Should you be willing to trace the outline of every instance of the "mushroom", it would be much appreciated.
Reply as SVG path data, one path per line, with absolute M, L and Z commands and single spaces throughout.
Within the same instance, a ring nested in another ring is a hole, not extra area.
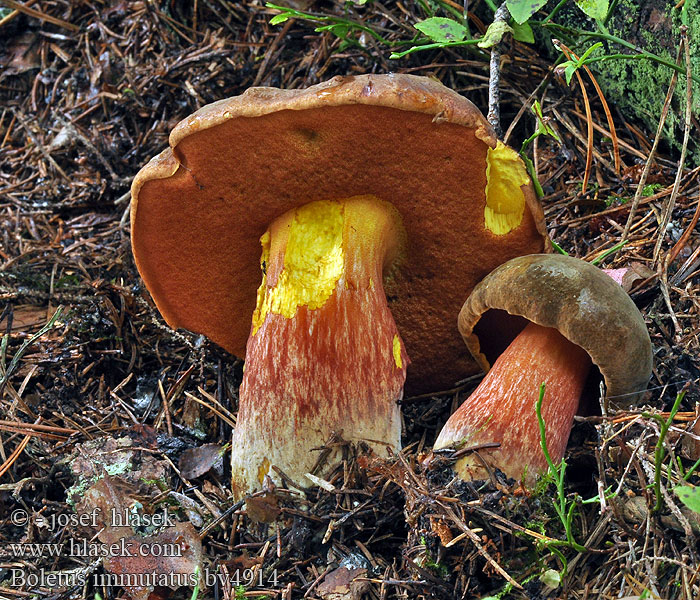
M 548 451 L 555 464 L 562 460 L 572 425 L 586 381 L 595 364 L 604 381 L 608 400 L 621 405 L 629 405 L 644 392 L 651 374 L 652 362 L 651 342 L 643 318 L 626 292 L 603 271 L 580 259 L 558 255 L 534 255 L 515 258 L 501 265 L 476 286 L 459 313 L 458 326 L 469 350 L 487 374 L 476 389 L 448 420 L 439 435 L 434 449 L 478 447 L 478 456 L 469 452 L 457 460 L 455 471 L 464 480 L 487 478 L 486 465 L 497 468 L 510 477 L 531 482 L 548 467 L 541 445 L 535 406 L 543 382 L 545 387 L 541 413 L 546 426 L 545 432 Z
M 132 245 L 136 264 L 161 314 L 171 326 L 202 333 L 233 354 L 246 359 L 232 448 L 233 487 L 236 498 L 261 487 L 266 475 L 279 482 L 282 473 L 297 485 L 308 485 L 307 473 L 322 474 L 339 462 L 338 446 L 315 471 L 319 451 L 334 433 L 351 442 L 366 441 L 374 450 L 396 452 L 400 447 L 399 405 L 410 355 L 407 388 L 415 393 L 440 389 L 478 370 L 451 324 L 466 294 L 494 267 L 515 256 L 545 250 L 543 215 L 522 162 L 514 151 L 497 141 L 485 118 L 471 102 L 431 78 L 391 74 L 336 78 L 301 91 L 253 87 L 241 95 L 205 106 L 178 124 L 170 135 L 170 146 L 139 172 L 132 186 Z

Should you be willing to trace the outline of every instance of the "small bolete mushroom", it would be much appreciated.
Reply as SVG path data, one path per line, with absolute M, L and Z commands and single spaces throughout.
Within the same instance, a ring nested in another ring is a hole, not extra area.
M 469 350 L 487 374 L 476 389 L 448 420 L 435 443 L 436 449 L 487 445 L 477 456 L 470 452 L 456 462 L 455 470 L 462 479 L 484 479 L 487 473 L 484 464 L 498 468 L 508 476 L 530 483 L 548 467 L 540 442 L 540 434 L 535 408 L 541 384 L 546 384 L 541 412 L 546 426 L 546 440 L 549 453 L 555 464 L 562 460 L 582 392 L 593 363 L 604 379 L 608 401 L 621 405 L 629 405 L 644 392 L 651 374 L 652 362 L 651 342 L 643 318 L 626 292 L 603 271 L 580 259 L 558 255 L 533 255 L 514 258 L 497 268 L 475 287 L 459 314 L 458 326 Z
M 400 448 L 400 401 L 410 355 L 412 361 L 407 386 L 414 392 L 440 389 L 478 370 L 454 328 L 454 316 L 475 283 L 512 256 L 544 251 L 546 238 L 541 210 L 522 162 L 515 152 L 497 141 L 485 119 L 472 103 L 431 78 L 392 74 L 339 77 L 304 90 L 257 88 L 204 107 L 177 125 L 170 136 L 170 146 L 139 172 L 132 186 L 132 245 L 136 264 L 161 313 L 170 325 L 199 332 L 246 361 L 232 448 L 233 489 L 237 498 L 261 486 L 265 475 L 279 481 L 279 470 L 299 485 L 306 485 L 322 447 L 335 431 L 348 441 L 365 441 L 382 452 Z M 337 451 L 327 465 L 337 464 Z

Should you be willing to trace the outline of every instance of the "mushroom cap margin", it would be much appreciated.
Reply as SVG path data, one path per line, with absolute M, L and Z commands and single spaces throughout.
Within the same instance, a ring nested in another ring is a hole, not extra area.
M 567 339 L 585 350 L 604 378 L 607 398 L 615 405 L 622 407 L 629 406 L 642 396 L 650 379 L 653 359 L 650 337 L 641 314 L 627 293 L 609 276 L 593 265 L 577 258 L 555 254 L 541 255 L 515 257 L 498 267 L 476 286 L 459 313 L 458 327 L 470 352 L 486 372 L 490 369 L 489 359 L 482 350 L 479 335 L 474 328 L 488 310 L 500 310 L 543 326 L 555 328 Z

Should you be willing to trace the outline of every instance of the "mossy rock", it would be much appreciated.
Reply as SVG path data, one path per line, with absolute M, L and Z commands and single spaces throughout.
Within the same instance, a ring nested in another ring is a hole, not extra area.
M 650 137 L 656 132 L 673 71 L 668 67 L 647 59 L 629 60 L 625 59 L 596 62 L 591 66 L 609 104 L 618 107 L 627 118 L 637 119 L 643 123 Z M 665 0 L 620 0 L 608 25 L 611 34 L 672 62 L 675 62 L 680 40 L 680 29 L 683 17 L 681 8 L 675 8 L 676 3 Z M 686 77 L 680 74 L 664 130 L 664 138 L 674 153 L 678 154 L 682 144 L 686 98 Z M 700 0 L 685 0 L 692 75 L 700 79 Z M 595 24 L 586 18 L 572 2 L 555 20 L 561 24 L 573 28 L 589 30 L 595 29 Z M 695 163 L 700 162 L 700 142 L 696 128 L 690 132 L 689 159 Z M 618 53 L 635 54 L 633 50 L 614 44 L 606 43 L 606 48 L 597 51 L 593 56 Z M 693 82 L 692 111 L 696 118 L 700 113 L 700 84 Z M 577 53 L 581 53 L 596 41 L 590 38 L 576 46 Z

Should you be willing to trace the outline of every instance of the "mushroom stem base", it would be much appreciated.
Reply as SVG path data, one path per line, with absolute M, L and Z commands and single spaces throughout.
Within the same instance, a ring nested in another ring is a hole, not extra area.
M 465 448 L 495 442 L 500 444 L 499 448 L 479 450 L 479 456 L 470 453 L 456 462 L 455 471 L 464 480 L 488 478 L 487 466 L 499 469 L 510 477 L 532 483 L 537 475 L 545 471 L 548 466 L 540 444 L 540 434 L 535 407 L 541 383 L 545 383 L 545 393 L 541 411 L 546 427 L 546 439 L 548 451 L 555 464 L 562 460 L 579 401 L 591 364 L 590 358 L 582 348 L 570 342 L 556 330 L 530 323 L 515 339 L 497 360 L 478 387 L 450 418 L 441 432 L 435 444 L 436 449 L 451 447 Z

